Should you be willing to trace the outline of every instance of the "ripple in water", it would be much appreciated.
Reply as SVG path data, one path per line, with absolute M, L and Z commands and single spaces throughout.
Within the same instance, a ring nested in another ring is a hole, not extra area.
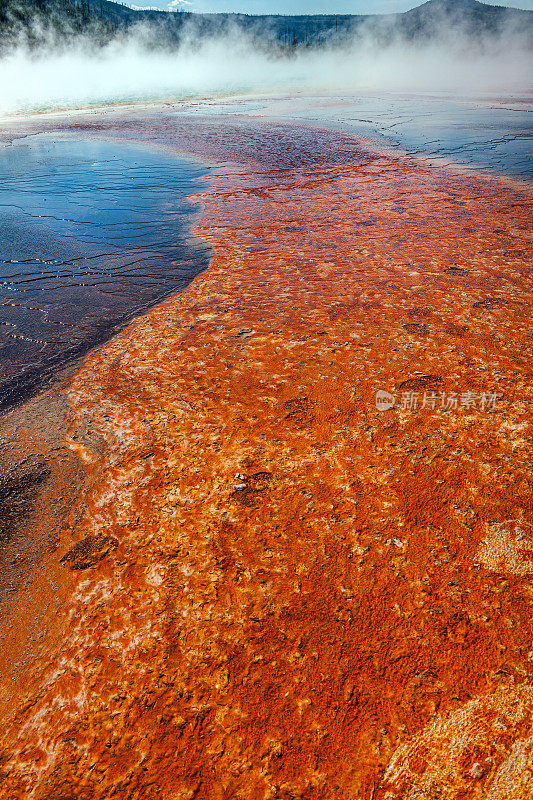
M 195 163 L 137 145 L 75 138 L 53 139 L 39 135 L 13 144 L 0 152 L 0 407 L 5 408 L 40 389 L 58 366 L 88 350 L 146 307 L 184 286 L 209 263 L 209 247 L 190 234 L 197 208 L 186 197 L 202 190 L 200 178 L 208 169 Z

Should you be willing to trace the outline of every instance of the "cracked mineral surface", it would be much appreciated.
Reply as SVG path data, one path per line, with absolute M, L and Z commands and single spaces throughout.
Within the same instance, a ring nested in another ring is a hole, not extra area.
M 157 123 L 156 114 L 137 121 L 126 115 L 98 125 L 82 121 L 83 133 L 156 141 L 219 165 L 199 201 L 203 209 L 195 232 L 212 246 L 212 263 L 188 287 L 142 316 L 85 359 L 63 390 L 68 425 L 59 442 L 87 474 L 66 517 L 59 549 L 45 562 L 63 600 L 51 603 L 52 588 L 43 585 L 39 599 L 45 634 L 24 666 L 17 661 L 30 645 L 10 638 L 14 665 L 4 667 L 0 797 L 38 800 L 288 798 L 363 800 L 529 799 L 533 790 L 532 669 L 533 538 L 531 528 L 531 194 L 529 188 L 379 152 L 347 135 L 278 123 L 202 123 L 201 133 L 185 120 Z M 392 398 L 379 411 L 374 398 L 380 389 Z

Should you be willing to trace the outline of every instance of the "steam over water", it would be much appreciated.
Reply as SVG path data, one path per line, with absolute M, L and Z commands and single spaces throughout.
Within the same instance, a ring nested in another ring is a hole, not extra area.
M 259 51 L 244 40 L 242 34 L 209 40 L 199 47 L 194 43 L 184 45 L 176 52 L 159 51 L 147 47 L 141 32 L 132 34 L 98 50 L 89 45 L 66 46 L 33 53 L 22 46 L 0 60 L 0 114 L 141 100 L 211 97 L 229 94 L 264 94 L 290 91 L 321 92 L 389 91 L 504 92 L 527 90 L 532 63 L 525 44 L 517 32 L 483 43 L 470 43 L 455 35 L 437 44 L 418 45 L 401 43 L 379 46 L 370 38 L 335 48 L 300 50 L 290 56 Z
M 0 118 L 32 112 L 151 100 L 182 101 L 164 112 L 173 120 L 183 112 L 197 124 L 207 115 L 216 127 L 227 114 L 241 130 L 245 116 L 315 126 L 311 138 L 317 141 L 317 126 L 368 137 L 401 149 L 520 175 L 528 174 L 526 116 L 531 105 L 510 100 L 508 105 L 453 101 L 454 95 L 527 93 L 532 63 L 520 31 L 515 30 L 473 43 L 452 32 L 441 31 L 438 43 L 381 42 L 369 35 L 339 45 L 283 51 L 256 47 L 239 31 L 205 39 L 191 37 L 174 51 L 155 48 L 144 30 L 136 29 L 99 48 L 87 40 L 64 42 L 32 50 L 22 44 L 0 58 Z M 0 150 L 0 299 L 3 311 L 0 327 L 0 405 L 5 405 L 59 363 L 91 346 L 135 313 L 186 284 L 209 261 L 206 249 L 187 236 L 192 208 L 185 198 L 199 189 L 198 178 L 206 170 L 166 155 L 124 144 L 56 137 L 15 144 Z M 4 119 L 7 132 L 22 126 L 21 121 Z M 422 94 L 440 94 L 439 102 Z M 230 146 L 240 149 L 235 135 Z M 152 127 L 144 138 L 153 141 Z M 246 145 L 256 147 L 254 136 Z

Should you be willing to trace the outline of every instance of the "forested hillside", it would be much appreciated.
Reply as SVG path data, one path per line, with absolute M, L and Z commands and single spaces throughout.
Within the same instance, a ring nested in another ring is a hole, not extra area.
M 519 30 L 532 37 L 533 29 L 533 12 L 487 5 L 471 0 L 432 0 L 408 12 L 391 15 L 305 15 L 297 16 L 265 15 L 176 13 L 134 10 L 128 6 L 103 0 L 0 0 L 0 47 L 3 51 L 22 42 L 34 48 L 70 42 L 74 39 L 87 39 L 102 46 L 136 27 L 142 27 L 146 41 L 163 48 L 174 48 L 185 38 L 201 41 L 225 30 L 239 31 L 255 40 L 259 46 L 279 48 L 314 47 L 337 43 L 369 32 L 378 40 L 386 41 L 398 36 L 408 40 L 424 40 L 438 38 L 455 29 L 468 36 L 479 38 L 498 34 L 507 29 Z

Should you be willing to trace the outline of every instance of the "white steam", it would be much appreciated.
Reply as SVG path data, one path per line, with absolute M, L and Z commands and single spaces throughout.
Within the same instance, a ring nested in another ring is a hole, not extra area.
M 530 53 L 518 33 L 512 32 L 475 44 L 452 34 L 440 38 L 439 43 L 411 45 L 399 40 L 386 45 L 377 43 L 372 36 L 359 37 L 338 47 L 301 48 L 288 55 L 279 50 L 268 52 L 243 39 L 242 31 L 224 34 L 206 41 L 199 47 L 191 39 L 174 52 L 153 49 L 141 28 L 100 48 L 82 44 L 33 52 L 23 44 L 0 59 L 0 114 L 143 100 L 171 99 L 239 94 L 263 94 L 296 91 L 309 92 L 389 91 L 424 92 L 528 92 L 527 77 L 533 73 Z

